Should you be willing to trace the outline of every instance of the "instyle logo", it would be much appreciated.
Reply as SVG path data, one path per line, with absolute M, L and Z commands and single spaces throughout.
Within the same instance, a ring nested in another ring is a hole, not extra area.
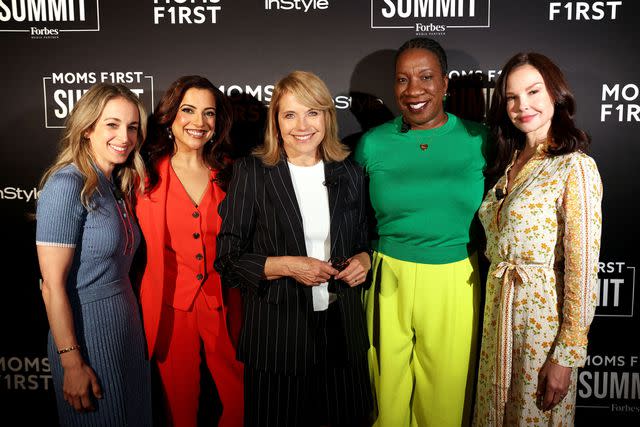
M 154 86 L 153 76 L 146 75 L 141 71 L 101 71 L 79 72 L 58 72 L 42 78 L 44 106 L 44 124 L 46 128 L 64 128 L 64 121 L 79 98 L 95 83 L 104 83 L 123 84 L 133 91 L 143 102 L 148 112 L 152 112 L 155 104 L 153 92 Z
M 629 265 L 624 262 L 612 261 L 599 263 L 599 273 L 597 289 L 597 301 L 596 316 L 603 317 L 634 317 L 635 282 L 635 274 L 636 270 L 635 266 Z
M 153 16 L 154 24 L 186 25 L 191 24 L 216 24 L 222 9 L 221 0 L 153 0 Z
M 640 122 L 640 106 L 638 103 L 638 98 L 640 94 L 640 89 L 638 85 L 634 83 L 617 83 L 611 84 L 605 83 L 602 85 L 601 100 L 602 101 L 600 118 L 601 122 Z
M 17 200 L 22 201 L 27 203 L 33 200 L 37 200 L 39 196 L 40 192 L 34 187 L 30 189 L 25 189 L 18 187 L 8 186 L 0 189 L 0 200 Z
M 301 11 L 305 13 L 312 11 L 323 10 L 329 9 L 329 0 L 264 0 L 264 6 L 265 10 Z
M 99 0 L 0 0 L 0 32 L 28 32 L 32 38 L 57 38 L 63 32 L 100 31 L 99 6 Z
M 444 34 L 447 29 L 458 28 L 490 28 L 490 6 L 491 0 L 371 0 L 371 28 L 378 29 L 384 28 L 395 29 L 413 29 L 417 35 L 423 35 Z
M 264 85 L 232 84 L 227 85 L 222 85 L 218 87 L 225 94 L 230 97 L 246 94 L 252 96 L 259 101 L 267 105 L 271 102 L 271 98 L 273 93 L 274 85 L 270 84 Z M 350 109 L 352 101 L 351 97 L 344 95 L 338 95 L 333 98 L 336 109 Z
M 624 1 L 620 0 L 618 1 L 597 1 L 593 2 L 581 1 L 553 2 L 549 2 L 549 21 L 585 21 L 616 20 Z

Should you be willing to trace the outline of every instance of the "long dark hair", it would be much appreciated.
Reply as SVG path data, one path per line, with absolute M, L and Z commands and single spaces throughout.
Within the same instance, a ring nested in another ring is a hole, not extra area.
M 172 155 L 175 149 L 174 141 L 169 138 L 169 130 L 176 117 L 180 104 L 186 92 L 191 88 L 206 89 L 213 93 L 216 103 L 215 136 L 204 145 L 203 158 L 206 164 L 211 168 L 217 171 L 216 181 L 225 190 L 231 176 L 231 145 L 229 137 L 233 119 L 233 111 L 229 99 L 206 78 L 194 75 L 181 77 L 171 84 L 158 103 L 149 126 L 148 138 L 142 148 L 142 153 L 147 168 L 148 182 L 146 189 L 148 193 L 158 184 L 159 178 L 157 164 L 160 159 Z
M 562 72 L 548 57 L 538 53 L 517 53 L 506 63 L 496 83 L 487 120 L 491 130 L 493 142 L 489 155 L 488 167 L 485 173 L 490 188 L 500 179 L 517 149 L 522 149 L 525 143 L 525 134 L 516 128 L 508 117 L 506 91 L 507 79 L 510 73 L 516 68 L 527 64 L 533 66 L 541 74 L 548 92 L 554 105 L 554 113 L 551 124 L 550 132 L 554 142 L 546 148 L 546 153 L 552 156 L 562 155 L 576 151 L 587 152 L 590 142 L 590 137 L 583 131 L 577 128 L 574 123 L 575 101 Z

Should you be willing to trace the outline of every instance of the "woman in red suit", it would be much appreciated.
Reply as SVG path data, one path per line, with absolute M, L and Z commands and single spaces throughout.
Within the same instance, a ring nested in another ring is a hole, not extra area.
M 144 324 L 150 355 L 157 365 L 162 385 L 168 426 L 196 426 L 200 388 L 200 365 L 202 353 L 216 386 L 223 407 L 219 426 L 243 425 L 243 366 L 235 358 L 235 352 L 227 328 L 227 311 L 229 306 L 223 297 L 219 276 L 213 267 L 216 250 L 216 239 L 221 223 L 217 206 L 225 195 L 224 190 L 230 174 L 229 146 L 228 137 L 232 121 L 232 111 L 229 101 L 211 82 L 201 76 L 184 76 L 175 81 L 164 94 L 154 113 L 155 135 L 150 135 L 142 150 L 149 174 L 146 189 L 137 199 L 136 211 L 146 245 L 146 263 L 141 283 L 140 296 Z M 232 306 L 239 308 L 239 297 Z

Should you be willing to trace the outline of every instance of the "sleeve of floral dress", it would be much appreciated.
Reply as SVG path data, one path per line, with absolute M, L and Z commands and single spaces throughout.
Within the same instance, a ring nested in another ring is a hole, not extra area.
M 551 359 L 555 363 L 569 367 L 579 367 L 585 365 L 588 331 L 595 312 L 598 265 L 602 220 L 601 214 L 602 184 L 596 164 L 591 157 L 581 154 L 573 159 L 562 202 L 560 214 L 564 217 L 565 230 L 563 244 L 565 254 L 564 299 L 562 310 L 562 323 L 557 337 Z

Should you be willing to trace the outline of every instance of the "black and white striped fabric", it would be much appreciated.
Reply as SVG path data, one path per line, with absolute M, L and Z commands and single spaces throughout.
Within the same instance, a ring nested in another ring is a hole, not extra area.
M 339 310 L 333 303 L 327 310 L 313 313 L 320 330 L 325 332 L 316 334 L 316 351 L 322 361 L 306 374 L 302 375 L 274 374 L 257 370 L 245 365 L 245 425 L 255 427 L 288 426 L 310 426 L 329 425 L 337 427 L 362 425 L 372 411 L 373 401 L 367 362 L 364 356 L 359 364 L 340 364 L 339 359 L 344 350 L 340 342 Z
M 264 277 L 264 264 L 267 256 L 306 256 L 302 219 L 287 164 L 284 160 L 273 167 L 264 166 L 258 158 L 248 157 L 236 162 L 226 198 L 219 206 L 222 224 L 217 243 L 217 258 L 215 264 L 225 286 L 242 287 L 244 296 L 244 318 L 238 346 L 238 358 L 254 370 L 292 375 L 303 375 L 319 362 L 316 350 L 316 332 L 318 328 L 312 308 L 311 288 L 300 284 L 290 277 L 267 281 Z M 364 176 L 361 167 L 349 159 L 342 162 L 325 162 L 325 177 L 329 195 L 331 256 L 349 256 L 368 250 Z M 361 302 L 362 286 L 351 288 L 344 284 L 339 284 L 337 304 L 344 343 L 344 362 L 358 365 L 369 347 L 364 311 Z

